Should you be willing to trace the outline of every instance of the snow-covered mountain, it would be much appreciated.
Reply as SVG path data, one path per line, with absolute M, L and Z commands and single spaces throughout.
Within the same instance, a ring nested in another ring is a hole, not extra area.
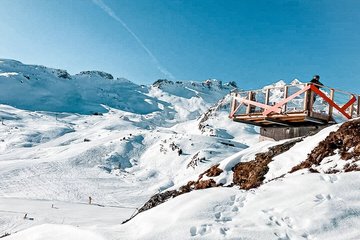
M 216 80 L 207 80 L 202 83 L 194 82 L 187 82 L 185 83 L 159 80 L 149 87 L 137 85 L 128 80 L 121 78 L 114 78 L 111 74 L 99 71 L 84 71 L 74 75 L 70 75 L 64 70 L 54 69 L 36 65 L 25 65 L 20 62 L 12 60 L 0 59 L 0 99 L 1 103 L 11 105 L 23 109 L 36 111 L 68 112 L 73 113 L 88 114 L 98 112 L 102 113 L 107 112 L 107 108 L 101 105 L 133 113 L 142 114 L 147 114 L 161 111 L 168 114 L 170 113 L 169 117 L 176 117 L 171 115 L 174 109 L 177 111 L 181 118 L 192 115 L 197 117 L 199 112 L 204 110 L 230 91 L 233 87 L 222 83 Z M 186 109 L 182 106 L 186 104 Z
M 116 79 L 110 74 L 97 71 L 87 71 L 72 76 L 63 70 L 50 69 L 42 66 L 26 65 L 16 61 L 1 59 L 0 67 L 0 238 L 11 239 L 237 239 L 357 239 L 360 213 L 358 192 L 359 178 L 359 120 L 333 126 L 307 138 L 290 140 L 258 142 L 259 136 L 256 127 L 229 121 L 228 116 L 230 98 L 228 94 L 236 86 L 211 79 L 201 82 L 174 82 L 160 79 L 150 86 L 140 86 L 124 79 Z M 120 224 L 132 216 L 136 216 L 124 224 Z

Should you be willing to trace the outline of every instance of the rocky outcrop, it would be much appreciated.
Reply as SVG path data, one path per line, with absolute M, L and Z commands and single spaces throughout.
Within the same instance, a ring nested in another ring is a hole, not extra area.
M 162 86 L 165 85 L 173 85 L 174 83 L 173 81 L 165 79 L 159 79 L 155 81 L 152 85 L 154 87 L 160 88 L 160 90 Z
M 199 122 L 198 125 L 199 130 L 203 133 L 207 131 L 208 132 L 210 133 L 210 136 L 216 136 L 215 131 L 216 133 L 215 129 L 214 129 L 206 123 L 209 118 L 214 115 L 215 115 L 215 113 L 221 109 L 230 109 L 230 95 L 228 95 L 226 96 L 218 101 L 218 102 L 211 107 L 204 113 L 200 116 L 198 122 Z
M 347 163 L 344 167 L 343 171 L 360 171 L 360 169 L 355 162 L 360 160 L 360 119 L 356 119 L 342 124 L 338 130 L 329 134 L 318 146 L 313 149 L 306 160 L 298 165 L 292 168 L 290 172 L 294 172 L 301 169 L 314 167 L 319 166 L 324 158 L 332 156 L 336 154 L 340 155 L 341 159 L 346 160 L 353 160 L 352 163 Z M 337 171 L 332 171 L 332 173 Z
M 112 75 L 108 73 L 101 71 L 83 71 L 78 74 L 83 75 L 97 75 L 104 78 L 112 80 L 113 79 L 114 79 Z
M 236 165 L 232 168 L 233 172 L 233 183 L 241 188 L 246 190 L 260 186 L 265 178 L 265 174 L 267 173 L 269 169 L 268 164 L 272 161 L 274 157 L 288 150 L 298 142 L 302 141 L 302 137 L 298 139 L 292 140 L 276 146 L 269 148 L 268 152 L 260 153 L 256 154 L 256 156 L 254 160 L 247 162 L 241 162 Z
M 54 69 L 53 72 L 57 77 L 65 79 L 71 79 L 71 75 L 65 70 L 59 69 Z

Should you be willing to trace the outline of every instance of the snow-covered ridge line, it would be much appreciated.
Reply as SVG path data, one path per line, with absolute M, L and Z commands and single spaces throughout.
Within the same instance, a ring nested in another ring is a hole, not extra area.
M 159 80 L 149 86 L 141 86 L 123 78 L 115 78 L 109 73 L 98 71 L 83 71 L 72 76 L 65 70 L 50 68 L 38 65 L 27 65 L 15 60 L 0 59 L 0 103 L 10 105 L 18 108 L 35 111 L 67 112 L 84 114 L 103 113 L 109 111 L 105 106 L 131 113 L 144 115 L 151 114 L 167 115 L 166 119 L 178 119 L 182 121 L 189 119 L 194 119 L 209 107 L 229 92 L 235 87 L 214 79 L 201 82 L 174 82 L 166 80 Z

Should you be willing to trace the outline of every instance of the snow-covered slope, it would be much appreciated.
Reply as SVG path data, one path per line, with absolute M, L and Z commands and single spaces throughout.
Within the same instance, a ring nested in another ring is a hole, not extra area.
M 188 115 L 192 115 L 194 119 L 200 112 L 205 110 L 219 99 L 230 91 L 232 87 L 215 80 L 209 80 L 203 83 L 175 83 L 168 81 L 168 86 L 160 86 L 159 84 L 149 87 L 136 85 L 128 80 L 121 78 L 114 78 L 111 74 L 99 71 L 84 71 L 75 75 L 68 74 L 65 70 L 53 69 L 42 66 L 34 65 L 25 65 L 20 62 L 12 60 L 0 59 L 0 102 L 20 108 L 28 110 L 62 112 L 67 112 L 87 114 L 98 112 L 104 113 L 108 110 L 100 105 L 103 105 L 114 108 L 133 113 L 142 114 L 152 113 L 158 111 L 162 111 L 166 114 L 170 114 L 169 118 L 176 118 L 171 113 L 177 111 L 176 119 L 187 120 Z M 175 86 L 170 87 L 171 83 Z
M 359 132 L 360 119 L 351 122 L 327 128 L 315 135 L 294 143 L 287 147 L 289 141 L 275 142 L 262 142 L 229 157 L 219 163 L 217 174 L 205 175 L 199 178 L 196 186 L 200 186 L 212 179 L 215 183 L 205 187 L 210 189 L 193 191 L 181 194 L 151 209 L 141 213 L 120 228 L 123 232 L 122 237 L 132 236 L 136 233 L 140 239 L 358 239 L 360 235 L 358 230 L 360 226 L 359 215 L 360 210 L 358 189 L 360 164 L 359 156 L 360 152 Z M 237 183 L 242 188 L 250 185 L 245 185 L 255 174 L 263 174 L 261 171 L 268 171 L 261 186 L 247 191 L 232 187 L 218 187 L 223 185 L 232 186 L 237 177 L 243 177 L 243 182 Z M 301 163 L 315 155 L 319 158 L 305 169 L 301 170 Z M 262 166 L 262 157 L 272 156 L 275 151 L 275 156 L 267 165 Z M 241 171 L 242 176 L 234 176 L 239 174 L 238 166 L 245 166 Z M 319 154 L 320 149 L 328 149 L 327 154 L 323 151 Z M 259 173 L 256 168 L 263 168 Z M 266 154 L 259 155 L 262 151 Z
M 359 220 L 358 172 L 343 173 L 342 149 L 338 154 L 326 156 L 323 161 L 310 172 L 304 169 L 289 173 L 296 166 L 302 163 L 318 144 L 341 125 L 325 129 L 316 135 L 295 143 L 279 154 L 274 147 L 285 142 L 259 141 L 256 127 L 232 122 L 227 118 L 229 107 L 229 93 L 234 86 L 212 79 L 201 82 L 175 82 L 160 80 L 149 86 L 140 86 L 124 79 L 115 79 L 109 74 L 97 71 L 88 71 L 75 75 L 69 75 L 66 71 L 47 68 L 42 66 L 25 65 L 17 61 L 1 59 L 0 65 L 0 237 L 11 234 L 4 239 L 97 239 L 249 239 L 356 239 Z M 218 187 L 233 185 L 235 176 L 241 179 L 233 169 L 238 168 L 240 163 L 251 163 L 261 153 L 272 157 L 260 186 L 249 190 L 239 189 L 237 183 L 231 187 Z M 207 181 L 212 188 L 183 193 L 149 210 L 142 212 L 125 224 L 120 223 L 133 215 L 154 195 L 178 190 L 184 186 L 195 186 L 197 181 Z M 222 173 L 209 176 L 203 173 L 215 165 Z M 356 163 L 349 152 L 348 169 L 353 169 Z M 359 151 L 354 145 L 353 152 Z

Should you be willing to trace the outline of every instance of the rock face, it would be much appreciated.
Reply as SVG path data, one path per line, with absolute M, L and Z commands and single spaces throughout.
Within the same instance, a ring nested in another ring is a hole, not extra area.
M 282 144 L 269 148 L 269 152 L 261 153 L 256 154 L 255 160 L 247 162 L 241 162 L 234 166 L 232 170 L 234 171 L 233 178 L 233 183 L 240 186 L 240 188 L 247 190 L 252 188 L 256 188 L 262 184 L 266 174 L 269 171 L 268 164 L 274 159 L 272 158 L 288 150 L 298 142 L 302 141 L 302 139 L 294 139 L 296 140 L 291 140 Z
M 159 79 L 155 81 L 152 85 L 154 87 L 156 87 L 161 88 L 162 86 L 163 85 L 167 85 L 165 84 L 172 85 L 175 83 L 173 81 L 165 79 Z
M 360 171 L 360 167 L 354 162 L 360 161 L 360 119 L 355 119 L 357 120 L 350 121 L 343 124 L 341 126 L 336 132 L 331 132 L 327 138 L 318 144 L 319 145 L 313 149 L 306 160 L 292 169 L 291 172 L 306 168 L 310 168 L 314 166 L 319 166 L 321 162 L 324 158 L 332 156 L 336 154 L 340 155 L 341 159 L 346 160 L 353 160 L 352 163 L 347 163 L 343 170 L 346 171 Z
M 83 75 L 97 75 L 104 78 L 112 80 L 113 79 L 114 79 L 112 75 L 108 73 L 100 71 L 83 71 L 78 74 Z
M 199 180 L 200 179 L 205 175 L 208 177 L 215 177 L 220 175 L 223 171 L 223 170 L 219 168 L 218 169 L 219 165 L 218 163 L 217 165 L 215 165 L 210 168 L 199 176 Z

